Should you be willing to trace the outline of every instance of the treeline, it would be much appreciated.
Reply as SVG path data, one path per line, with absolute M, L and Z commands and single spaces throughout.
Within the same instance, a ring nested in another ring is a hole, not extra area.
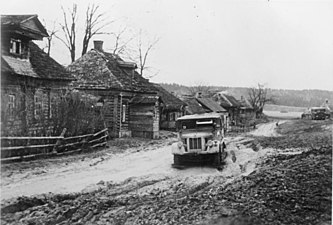
M 268 89 L 268 95 L 273 97 L 275 101 L 274 100 L 273 104 L 280 105 L 302 107 L 306 107 L 321 106 L 327 99 L 332 110 L 333 108 L 333 91 L 319 90 L 295 90 L 273 89 Z M 214 86 L 209 86 L 211 92 L 226 91 L 231 95 L 232 95 L 238 99 L 242 96 L 246 98 L 248 97 L 249 88 L 239 87 Z M 170 92 L 174 93 L 178 96 L 189 94 L 189 87 L 182 85 L 174 83 L 170 84 L 164 83 L 160 83 L 161 86 Z

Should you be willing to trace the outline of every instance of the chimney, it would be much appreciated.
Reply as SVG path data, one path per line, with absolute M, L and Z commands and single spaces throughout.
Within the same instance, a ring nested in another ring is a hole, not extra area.
M 103 51 L 103 41 L 99 40 L 95 40 L 94 43 L 94 49 L 98 51 Z

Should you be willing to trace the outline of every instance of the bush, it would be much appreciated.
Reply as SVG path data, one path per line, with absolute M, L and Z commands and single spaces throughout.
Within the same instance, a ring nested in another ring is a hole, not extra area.
M 67 129 L 65 136 L 70 136 L 81 135 L 95 132 L 104 128 L 104 122 L 103 117 L 101 111 L 96 105 L 98 99 L 96 96 L 84 94 L 74 90 L 75 91 L 68 91 L 57 99 L 52 119 L 53 128 L 53 132 L 56 136 L 60 134 L 64 128 L 68 128 Z

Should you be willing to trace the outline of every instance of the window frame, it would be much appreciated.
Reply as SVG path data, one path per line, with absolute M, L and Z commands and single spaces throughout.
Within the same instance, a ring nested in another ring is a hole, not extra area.
M 7 107 L 8 117 L 9 120 L 13 120 L 15 119 L 14 110 L 15 112 L 16 102 L 16 96 L 13 94 L 9 94 L 8 97 Z
M 36 120 L 41 118 L 43 113 L 43 98 L 40 97 L 35 94 L 34 97 L 34 119 L 36 119 Z M 40 100 L 40 101 L 37 100 L 41 99 Z
M 22 55 L 23 51 L 22 50 L 23 45 L 22 47 L 22 41 L 19 39 L 11 38 L 10 41 L 10 47 L 9 52 L 12 54 L 18 55 Z
M 127 105 L 126 104 L 122 104 L 122 117 L 121 122 L 124 123 L 126 122 L 126 115 Z

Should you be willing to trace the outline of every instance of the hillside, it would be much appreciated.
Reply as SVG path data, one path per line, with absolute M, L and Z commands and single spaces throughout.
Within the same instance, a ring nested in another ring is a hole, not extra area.
M 314 106 L 318 106 L 322 105 L 325 101 L 327 99 L 332 110 L 333 107 L 333 91 L 319 90 L 295 90 L 273 89 L 268 89 L 268 96 L 273 96 L 275 100 L 274 104 L 279 105 L 301 107 L 306 107 L 306 108 Z M 228 91 L 229 94 L 234 96 L 240 100 L 241 96 L 247 97 L 249 88 L 239 87 L 214 86 L 213 86 L 209 87 L 213 92 L 222 91 Z M 183 85 L 175 84 L 160 83 L 161 86 L 170 92 L 174 92 L 178 97 L 185 94 L 189 94 L 189 87 Z

